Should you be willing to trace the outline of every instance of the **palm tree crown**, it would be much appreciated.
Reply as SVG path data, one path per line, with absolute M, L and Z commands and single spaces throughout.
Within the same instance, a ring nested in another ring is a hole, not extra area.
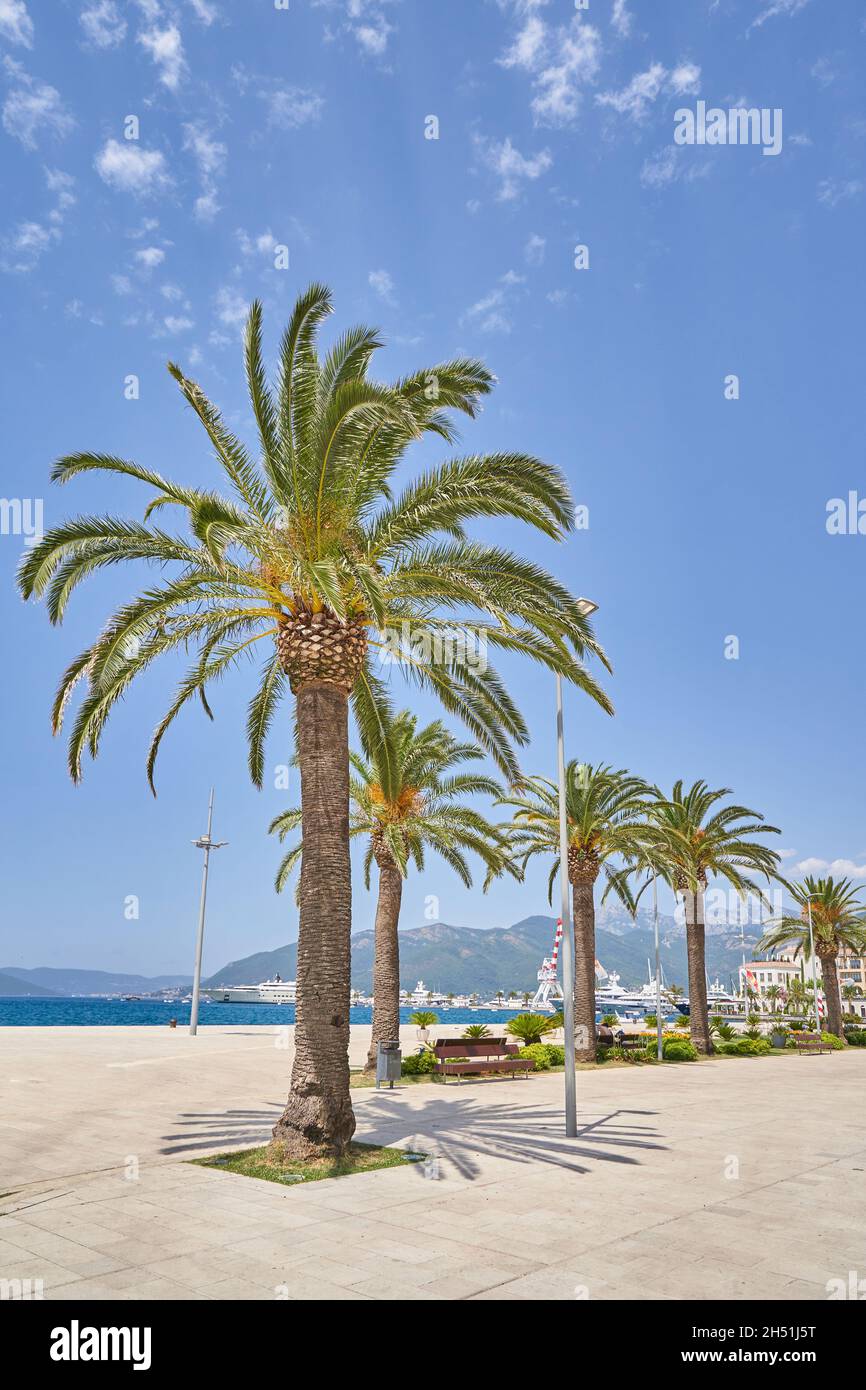
M 596 1060 L 595 1012 L 595 972 L 596 966 L 594 885 L 602 868 L 623 901 L 631 905 L 627 889 L 610 867 L 613 857 L 639 855 L 645 841 L 645 819 L 650 788 L 640 779 L 605 765 L 592 766 L 571 761 L 566 769 L 567 869 L 573 900 L 575 959 L 574 1008 L 577 1052 L 584 1060 Z M 509 835 L 522 869 L 535 854 L 553 855 L 548 887 L 550 898 L 560 861 L 558 786 L 544 778 L 533 777 L 517 792 L 502 801 L 516 812 Z
M 425 846 L 435 851 L 458 875 L 467 888 L 473 883 L 465 851 L 475 852 L 494 876 L 510 866 L 502 833 L 481 814 L 461 801 L 473 795 L 501 796 L 501 783 L 479 772 L 454 772 L 456 766 L 483 758 L 483 752 L 473 744 L 458 741 L 438 720 L 418 730 L 415 715 L 402 710 L 383 726 L 384 738 L 373 746 L 367 758 L 354 751 L 349 755 L 355 775 L 350 778 L 350 835 L 369 837 L 364 862 L 365 886 L 369 888 L 372 863 L 392 862 L 405 879 L 410 862 L 421 872 L 425 866 Z M 276 816 L 269 829 L 281 839 L 301 827 L 301 808 L 292 808 Z M 300 859 L 303 843 L 298 843 L 284 856 L 277 873 L 276 888 L 281 891 Z
M 634 856 L 643 846 L 650 789 L 642 779 L 606 765 L 581 764 L 572 759 L 566 769 L 566 806 L 569 879 L 573 882 L 580 878 L 594 882 L 603 868 L 623 902 L 630 902 L 621 882 L 611 869 L 611 861 L 617 856 Z M 548 882 L 549 901 L 560 864 L 558 785 L 538 775 L 528 779 L 522 791 L 503 798 L 500 804 L 514 809 L 514 816 L 509 838 L 524 867 L 536 855 L 554 855 Z
M 788 882 L 784 883 L 799 911 L 773 919 L 758 945 L 761 950 L 789 949 L 795 957 L 810 955 L 809 908 L 810 904 L 815 953 L 820 960 L 827 1006 L 827 1024 L 831 1032 L 841 1035 L 842 1025 L 837 958 L 846 949 L 859 954 L 866 953 L 866 909 L 858 896 L 858 892 L 849 879 L 817 878 L 807 876 L 802 883 Z
M 106 454 L 78 453 L 59 459 L 51 476 L 61 484 L 93 469 L 124 474 L 148 484 L 153 493 L 141 523 L 112 517 L 80 517 L 54 528 L 25 556 L 18 579 L 23 596 L 46 596 L 50 620 L 59 624 L 77 584 L 101 568 L 140 559 L 175 573 L 116 611 L 97 640 L 72 663 L 60 683 L 52 717 L 56 733 L 75 687 L 84 679 L 87 689 L 69 738 L 69 773 L 79 781 L 85 750 L 95 757 L 106 718 L 136 676 L 167 651 L 192 648 L 198 654 L 153 738 L 148 759 L 149 779 L 164 732 L 188 702 L 199 696 L 208 714 L 207 689 L 264 641 L 270 646 L 248 714 L 249 766 L 255 784 L 262 784 L 264 740 L 282 695 L 315 678 L 353 691 L 356 719 L 372 739 L 378 726 L 382 688 L 369 656 L 378 645 L 409 679 L 436 693 L 512 778 L 518 774 L 511 743 L 526 741 L 525 722 L 493 669 L 467 657 L 465 644 L 448 640 L 472 612 L 472 629 L 492 648 L 523 652 L 574 681 L 608 710 L 609 702 L 581 661 L 588 652 L 605 659 L 578 600 L 541 568 L 501 548 L 466 539 L 464 524 L 473 517 L 510 515 L 557 539 L 573 524 L 573 504 L 561 473 L 534 457 L 518 453 L 457 458 L 423 473 L 395 498 L 390 481 L 409 444 L 429 432 L 454 441 L 453 411 L 473 416 L 494 379 L 479 361 L 460 357 L 384 385 L 370 379 L 367 368 L 380 339 L 372 329 L 358 326 L 340 337 L 322 360 L 317 353 L 317 329 L 331 310 L 330 291 L 316 283 L 299 299 L 282 341 L 277 390 L 270 391 L 262 359 L 262 305 L 253 304 L 245 332 L 246 379 L 260 447 L 257 463 L 200 388 L 172 363 L 168 367 L 203 426 L 230 496 L 175 483 L 148 468 Z M 156 525 L 155 514 L 178 506 L 185 512 L 189 533 L 179 536 Z

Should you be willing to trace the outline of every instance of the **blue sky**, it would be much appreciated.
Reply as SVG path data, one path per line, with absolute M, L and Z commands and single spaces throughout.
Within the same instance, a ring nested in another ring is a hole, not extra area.
M 240 323 L 252 297 L 263 298 L 271 353 L 294 296 L 313 278 L 334 287 L 337 330 L 359 320 L 380 323 L 388 343 L 376 367 L 386 377 L 463 350 L 484 356 L 500 381 L 482 416 L 462 431 L 465 450 L 526 449 L 563 467 L 590 523 L 558 547 L 509 524 L 495 531 L 600 604 L 596 628 L 613 661 L 613 720 L 572 691 L 567 697 L 568 754 L 627 767 L 667 786 L 678 776 L 728 786 L 780 828 L 787 866 L 835 864 L 866 881 L 866 838 L 861 793 L 863 536 L 828 533 L 828 503 L 866 492 L 863 464 L 864 180 L 866 23 L 856 0 L 593 0 L 582 10 L 568 0 L 294 0 L 284 9 L 256 0 L 0 0 L 3 191 L 0 242 L 5 399 L 3 497 L 43 508 L 45 526 L 79 510 L 141 516 L 145 491 L 132 481 L 86 478 L 61 491 L 46 482 L 53 458 L 82 448 L 118 454 L 195 484 L 213 484 L 215 465 L 163 364 L 176 358 L 250 439 L 239 352 Z M 164 743 L 155 802 L 143 776 L 148 734 L 167 704 L 182 663 L 155 668 L 112 717 L 99 759 L 73 789 L 47 716 L 58 676 L 137 581 L 115 572 L 80 591 L 61 630 L 15 596 L 12 580 L 25 540 L 7 507 L 0 542 L 4 667 L 4 904 L 0 964 L 85 966 L 163 972 L 190 968 L 201 858 L 189 843 L 203 829 L 209 783 L 217 783 L 217 835 L 231 843 L 214 861 L 205 969 L 295 936 L 294 904 L 271 891 L 278 850 L 264 830 L 287 796 L 272 783 L 291 746 L 288 718 L 273 740 L 267 789 L 249 787 L 242 727 L 249 686 L 243 671 L 215 697 L 215 724 L 192 712 Z M 500 926 L 546 908 L 546 870 L 481 896 L 433 865 L 404 894 L 404 924 L 419 925 L 426 910 L 456 925 Z M 675 112 L 698 105 L 781 110 L 783 148 L 766 156 L 759 144 L 675 145 Z M 516 659 L 501 665 L 533 728 L 526 770 L 553 772 L 552 682 Z M 357 882 L 355 929 L 372 925 L 373 902 Z M 407 461 L 406 476 L 438 453 L 425 446 Z M 589 268 L 575 269 L 575 246 L 588 247 Z M 125 398 L 127 377 L 138 377 L 138 399 Z

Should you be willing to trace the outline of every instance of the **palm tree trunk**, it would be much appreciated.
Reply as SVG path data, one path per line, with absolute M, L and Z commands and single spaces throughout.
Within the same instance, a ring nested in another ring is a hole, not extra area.
M 373 975 L 373 1007 L 372 1036 L 366 1064 L 366 1071 L 376 1071 L 378 1042 L 399 1039 L 400 1018 L 399 993 L 399 951 L 398 928 L 402 894 L 403 879 L 394 861 L 388 855 L 389 862 L 383 859 L 379 864 L 379 884 L 375 928 L 375 949 Z
M 704 899 L 703 891 L 694 892 L 686 888 L 683 892 L 685 911 L 688 964 L 690 1017 L 690 1038 L 698 1052 L 708 1055 L 713 1052 L 709 1026 L 705 954 Z
M 342 1153 L 355 1131 L 355 1120 L 350 1099 L 348 1062 L 350 983 L 351 887 L 349 844 L 348 700 L 345 691 L 330 683 L 311 681 L 300 686 L 296 701 L 303 826 L 303 849 L 300 884 L 295 1055 L 287 1107 L 273 1131 L 275 1153 L 290 1160 Z
M 827 1031 L 841 1038 L 845 1035 L 843 1031 L 841 1002 L 835 951 L 832 955 L 823 955 L 818 953 L 821 964 L 827 1012 Z M 820 1023 L 816 1000 L 816 1030 L 820 1032 Z
M 575 1050 L 578 1060 L 595 1062 L 596 1058 L 595 989 L 595 940 L 594 885 L 591 881 L 579 880 L 573 883 L 575 963 L 574 1008 L 576 1037 L 577 1041 Z

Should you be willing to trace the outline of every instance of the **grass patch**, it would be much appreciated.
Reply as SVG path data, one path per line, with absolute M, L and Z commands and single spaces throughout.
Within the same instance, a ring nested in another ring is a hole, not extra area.
M 406 1150 L 356 1142 L 352 1142 L 341 1158 L 326 1157 L 302 1162 L 279 1163 L 267 1145 L 251 1149 L 190 1160 L 193 1164 L 287 1185 L 353 1175 L 380 1169 L 405 1166 L 409 1163 L 420 1161 L 414 1151 L 409 1159 Z
M 375 1073 L 368 1073 L 362 1070 L 350 1072 L 350 1087 L 354 1089 L 375 1088 L 376 1082 Z M 399 1081 L 394 1083 L 395 1088 L 420 1084 L 428 1084 L 439 1079 L 433 1074 L 403 1075 Z M 383 1082 L 381 1089 L 385 1090 L 389 1089 L 388 1084 Z

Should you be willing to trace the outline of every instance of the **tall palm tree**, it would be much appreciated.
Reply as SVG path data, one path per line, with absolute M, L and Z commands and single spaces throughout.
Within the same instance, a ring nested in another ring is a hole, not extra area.
M 631 900 L 618 874 L 612 872 L 611 861 L 618 856 L 633 857 L 641 852 L 645 841 L 645 820 L 650 790 L 643 780 L 605 765 L 580 764 L 572 759 L 566 770 L 566 809 L 568 840 L 568 876 L 573 898 L 575 955 L 575 1024 L 578 1041 L 577 1054 L 584 1060 L 596 1059 L 595 1004 L 595 883 L 602 869 L 622 900 L 631 907 Z M 558 787 L 542 777 L 531 777 L 520 792 L 503 798 L 501 804 L 515 811 L 509 835 L 522 869 L 534 855 L 553 855 L 548 887 L 550 901 L 560 862 Z
M 771 984 L 765 989 L 764 993 L 771 1006 L 771 1012 L 777 1012 L 777 1001 L 783 996 L 783 990 L 778 984 Z
M 705 946 L 705 894 L 710 875 L 722 877 L 743 896 L 755 888 L 749 873 L 760 873 L 769 879 L 776 876 L 780 857 L 751 836 L 779 832 L 777 828 L 766 824 L 760 814 L 738 805 L 716 807 L 719 801 L 730 794 L 730 789 L 710 789 L 704 781 L 696 781 L 686 792 L 682 780 L 675 783 L 670 799 L 665 798 L 657 787 L 650 813 L 650 854 L 657 869 L 683 903 L 687 938 L 690 1037 L 698 1051 L 709 1054 L 713 1051 L 709 1024 Z
M 518 518 L 555 540 L 573 525 L 574 509 L 566 482 L 556 469 L 522 453 L 462 457 L 428 469 L 395 496 L 392 475 L 412 442 L 431 432 L 449 443 L 455 438 L 453 411 L 472 416 L 494 380 L 480 361 L 458 358 L 383 386 L 367 374 L 380 337 L 368 327 L 350 329 L 320 358 L 317 332 L 332 308 L 328 288 L 313 284 L 298 300 L 282 340 L 275 391 L 269 386 L 263 359 L 261 304 L 251 308 L 244 340 L 246 378 L 258 439 L 258 460 L 229 429 L 202 389 L 173 364 L 168 367 L 202 426 L 231 496 L 169 481 L 153 470 L 106 454 L 78 453 L 58 460 L 52 478 L 63 483 L 95 469 L 144 481 L 152 493 L 142 522 L 91 515 L 60 524 L 27 552 L 18 576 L 24 598 L 46 596 L 50 621 L 60 623 L 70 596 L 83 578 L 124 561 L 148 561 L 162 571 L 158 583 L 116 610 L 94 643 L 75 659 L 63 677 L 54 703 L 53 724 L 57 732 L 75 687 L 84 681 L 85 693 L 69 738 L 69 773 L 79 781 L 85 752 L 96 756 L 106 719 L 130 685 L 161 654 L 191 647 L 197 655 L 153 737 L 147 767 L 151 781 L 158 747 L 177 714 L 198 698 L 209 714 L 208 689 L 264 642 L 264 659 L 248 710 L 249 767 L 255 784 L 262 783 L 265 739 L 283 696 L 294 695 L 305 849 L 301 870 L 295 1051 L 288 1105 L 275 1129 L 276 1151 L 295 1158 L 342 1151 L 354 1132 L 348 1068 L 351 889 L 349 850 L 349 698 L 368 747 L 376 741 L 386 695 L 371 658 L 377 649 L 417 685 L 436 694 L 512 779 L 518 774 L 513 745 L 527 741 L 525 722 L 494 669 L 468 650 L 470 636 L 490 648 L 523 653 L 574 682 L 609 710 L 608 701 L 582 662 L 587 653 L 603 657 L 580 601 L 538 566 L 499 547 L 468 540 L 464 523 L 478 516 Z M 168 532 L 155 522 L 168 509 L 180 509 L 186 529 Z
M 384 721 L 382 740 L 374 745 L 367 758 L 353 751 L 349 756 L 355 775 L 350 778 L 350 837 L 366 836 L 369 840 L 364 862 L 365 884 L 369 888 L 372 863 L 378 867 L 378 893 L 374 938 L 372 1037 L 366 1067 L 375 1070 L 378 1042 L 399 1037 L 399 948 L 398 931 L 403 882 L 410 862 L 423 872 L 425 848 L 433 849 L 470 888 L 473 881 L 464 851 L 477 853 L 494 877 L 506 869 L 514 872 L 504 851 L 501 833 L 476 810 L 460 803 L 473 795 L 501 796 L 502 788 L 496 780 L 480 773 L 455 771 L 462 764 L 484 758 L 477 745 L 458 742 L 439 720 L 418 730 L 416 718 L 406 710 Z M 301 808 L 293 808 L 276 817 L 269 828 L 282 839 L 302 826 Z M 281 891 L 303 855 L 302 839 L 282 858 L 275 885 Z
M 837 957 L 845 948 L 859 954 L 866 952 L 866 909 L 858 897 L 858 892 L 849 879 L 815 878 L 808 876 L 800 883 L 785 883 L 799 911 L 773 919 L 759 944 L 763 950 L 792 949 L 795 956 L 805 957 L 810 952 L 809 911 L 810 902 L 815 951 L 820 962 L 827 1010 L 828 1032 L 843 1037 L 842 1014 L 837 966 Z

